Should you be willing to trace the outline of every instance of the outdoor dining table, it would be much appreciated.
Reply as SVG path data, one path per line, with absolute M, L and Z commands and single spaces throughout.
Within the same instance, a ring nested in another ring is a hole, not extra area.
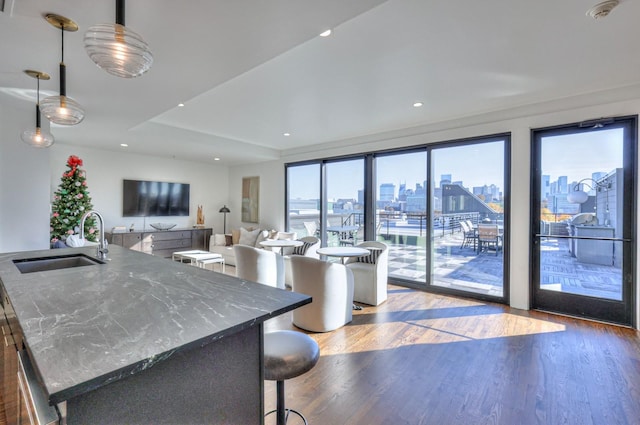
M 327 226 L 326 231 L 336 234 L 347 234 L 358 230 L 360 226 L 350 225 L 343 225 L 339 226 Z

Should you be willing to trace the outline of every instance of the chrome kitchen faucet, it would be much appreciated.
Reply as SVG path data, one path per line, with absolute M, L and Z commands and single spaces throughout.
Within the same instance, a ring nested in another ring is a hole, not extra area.
M 85 222 L 88 217 L 93 214 L 98 218 L 99 224 L 99 242 L 97 250 L 97 258 L 103 260 L 107 259 L 108 250 L 107 246 L 108 246 L 107 242 L 105 238 L 104 227 L 104 220 L 100 213 L 96 211 L 92 210 L 84 214 L 81 220 L 80 227 L 80 238 L 84 241 L 84 228 Z

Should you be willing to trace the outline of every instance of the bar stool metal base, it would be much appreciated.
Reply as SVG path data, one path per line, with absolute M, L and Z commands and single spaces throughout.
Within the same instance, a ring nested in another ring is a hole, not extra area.
M 284 381 L 277 381 L 277 408 L 272 410 L 268 412 L 264 415 L 266 417 L 273 413 L 277 413 L 277 425 L 284 425 L 287 423 L 290 412 L 297 415 L 301 418 L 305 425 L 308 425 L 306 418 L 299 412 L 293 409 L 285 408 L 285 402 Z

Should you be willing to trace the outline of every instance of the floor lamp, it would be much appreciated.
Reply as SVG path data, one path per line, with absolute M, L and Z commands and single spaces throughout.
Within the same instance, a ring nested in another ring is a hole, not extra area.
M 226 234 L 226 214 L 229 213 L 230 213 L 230 209 L 225 205 L 219 210 L 219 212 L 224 214 L 224 218 L 223 233 Z

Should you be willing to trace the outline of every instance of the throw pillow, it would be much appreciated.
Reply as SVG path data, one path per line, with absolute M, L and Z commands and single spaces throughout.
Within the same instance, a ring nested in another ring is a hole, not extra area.
M 366 248 L 370 250 L 370 254 L 365 256 L 359 257 L 357 257 L 356 261 L 371 264 L 376 264 L 377 261 L 379 257 L 382 253 L 384 249 L 368 247 Z
M 230 234 L 225 234 L 225 246 L 232 246 L 233 243 L 232 239 L 232 235 Z
M 255 247 L 259 248 L 263 248 L 262 247 L 259 243 L 267 239 L 269 235 L 269 231 L 265 230 L 261 230 L 263 231 L 259 231 L 257 238 L 255 242 Z
M 292 240 L 296 239 L 297 234 L 295 233 L 297 232 L 279 232 L 278 235 L 278 239 L 283 240 Z
M 226 238 L 224 234 L 215 234 L 214 237 L 214 246 L 225 246 L 226 244 Z
M 240 229 L 236 229 L 238 230 L 232 230 L 232 244 L 235 245 L 239 243 L 240 233 Z
M 294 247 L 293 254 L 296 255 L 305 255 L 307 251 L 310 247 L 313 244 L 310 242 L 302 242 L 304 243 L 300 246 L 298 246 Z
M 240 228 L 240 236 L 238 244 L 251 246 L 255 246 L 258 235 L 260 231 L 261 230 L 257 229 L 252 231 L 247 230 L 243 228 Z

